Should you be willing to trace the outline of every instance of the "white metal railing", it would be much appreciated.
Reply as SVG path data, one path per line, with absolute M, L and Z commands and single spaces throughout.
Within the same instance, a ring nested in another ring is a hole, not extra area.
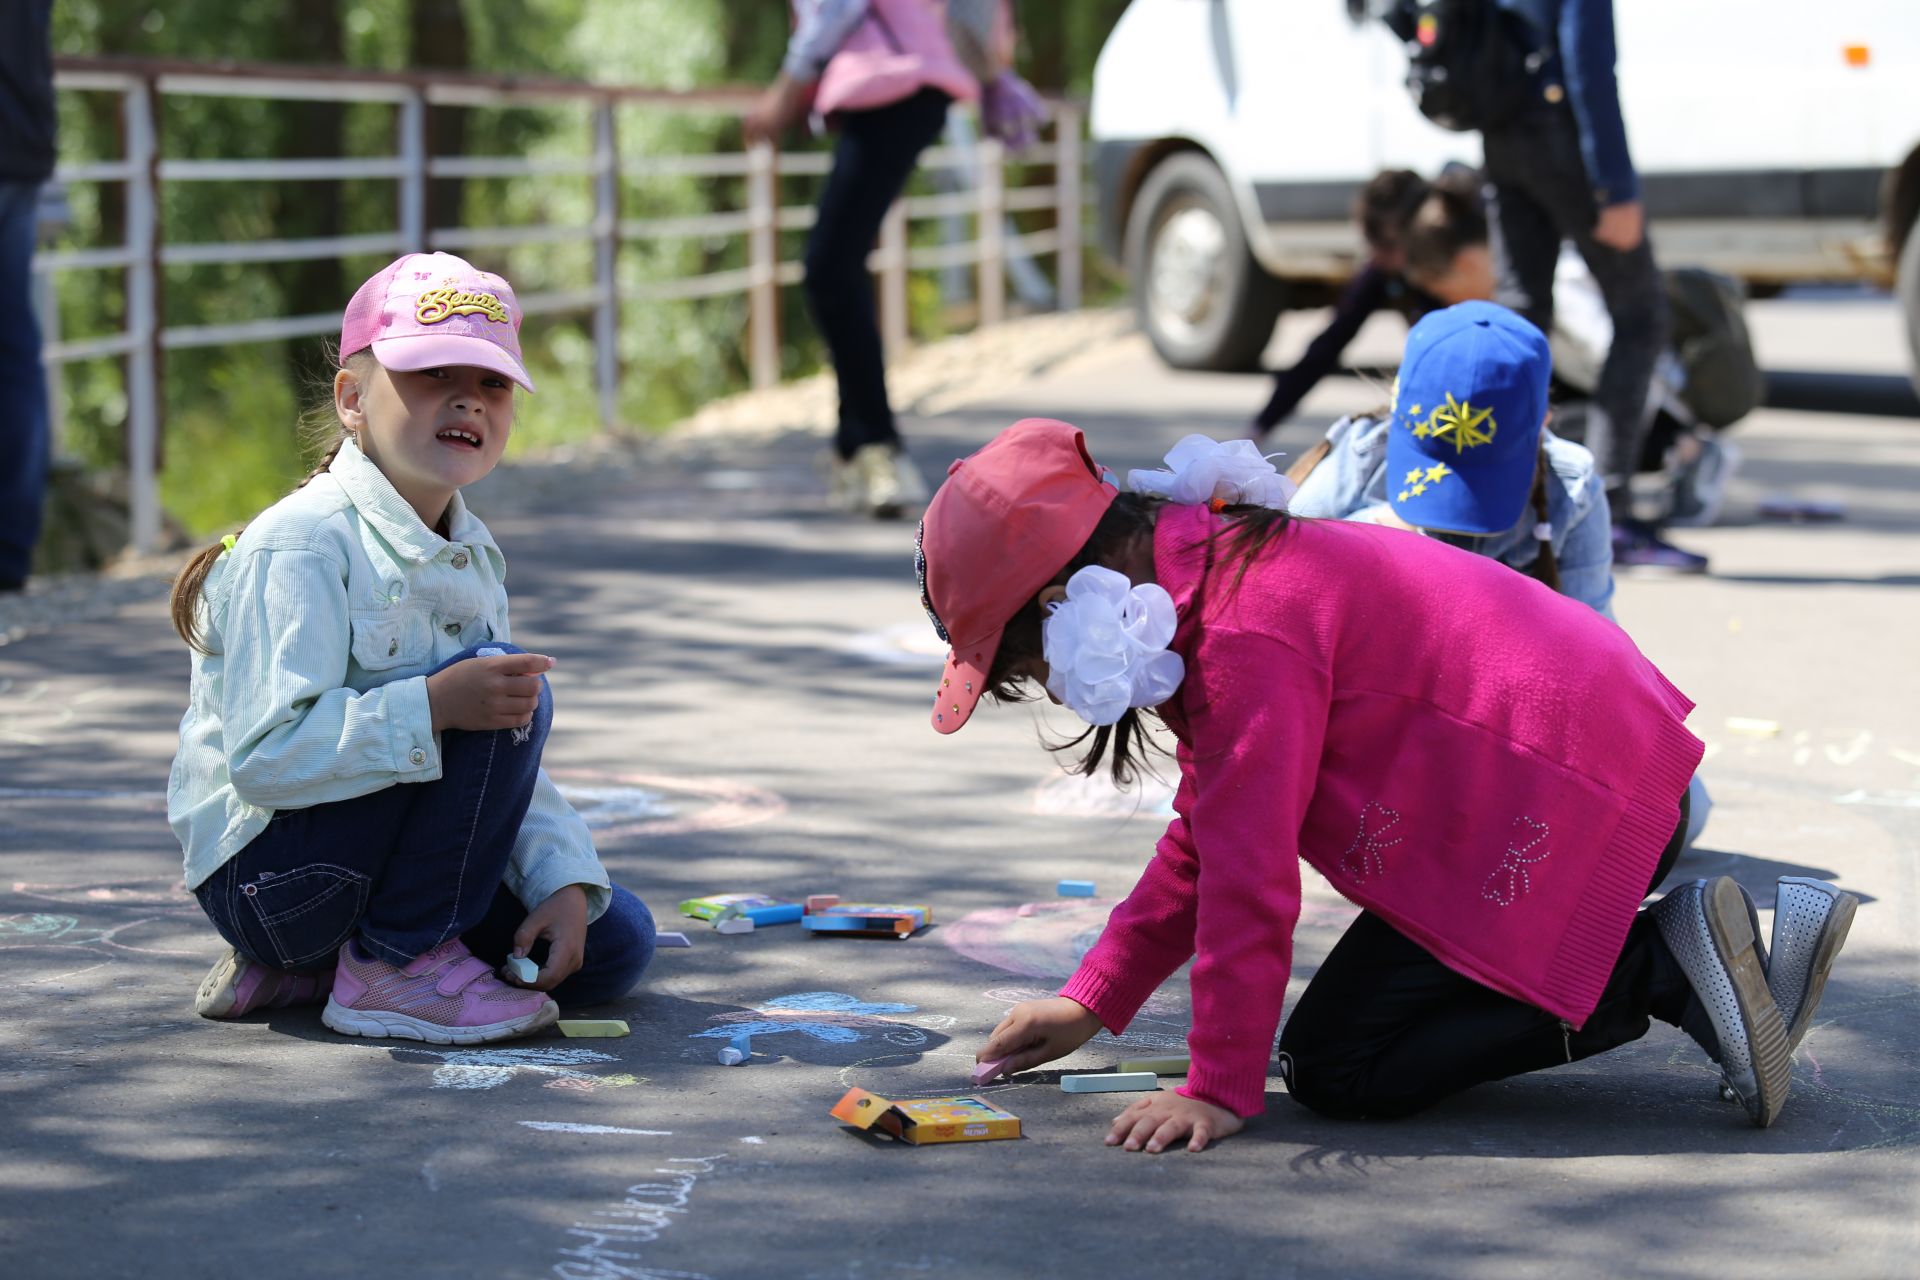
M 161 351 L 322 335 L 338 328 L 339 311 L 215 324 L 164 326 L 159 312 L 158 274 L 163 266 L 251 264 L 442 249 L 466 252 L 536 244 L 591 243 L 592 280 L 519 298 L 527 315 L 590 314 L 600 420 L 615 426 L 621 373 L 616 339 L 622 302 L 744 296 L 748 306 L 747 368 L 756 388 L 779 381 L 779 290 L 801 280 L 802 264 L 779 256 L 779 233 L 811 227 L 814 209 L 781 204 L 782 178 L 826 174 L 831 158 L 822 151 L 780 152 L 765 143 L 718 154 L 626 155 L 617 144 L 616 111 L 631 106 L 725 115 L 742 115 L 757 95 L 744 87 L 683 92 L 539 79 L 397 73 L 307 67 L 202 65 L 146 60 L 65 58 L 56 60 L 56 86 L 63 91 L 120 95 L 125 154 L 118 159 L 62 165 L 54 176 L 59 183 L 124 183 L 126 239 L 120 246 L 53 250 L 36 255 L 34 269 L 44 285 L 61 272 L 120 270 L 124 277 L 126 325 L 120 332 L 68 337 L 51 314 L 42 357 L 54 374 L 69 361 L 125 358 L 132 545 L 139 552 L 156 547 L 161 526 L 157 468 L 163 416 L 158 377 Z M 1053 100 L 1052 140 L 1020 154 L 1022 164 L 1052 167 L 1053 181 L 1008 189 L 1001 145 L 988 139 L 969 149 L 937 145 L 922 155 L 921 168 L 974 175 L 973 189 L 897 200 L 867 265 L 878 278 L 882 335 L 890 356 L 908 344 L 907 278 L 911 271 L 974 266 L 981 325 L 1005 318 L 1007 266 L 1014 257 L 1056 256 L 1055 299 L 1063 310 L 1080 306 L 1083 214 L 1083 111 L 1075 101 Z M 170 159 L 163 155 L 156 124 L 159 104 L 168 95 L 393 104 L 398 114 L 393 156 L 278 159 Z M 391 180 L 399 186 L 394 230 L 319 238 L 168 243 L 160 226 L 160 196 L 165 184 L 266 180 Z M 591 154 L 577 159 L 429 154 L 427 107 L 526 104 L 585 104 L 591 112 Z M 440 178 L 591 177 L 592 213 L 586 222 L 503 227 L 428 227 L 427 183 Z M 743 237 L 746 266 L 623 287 L 618 281 L 621 249 L 631 243 L 706 237 Z M 744 178 L 745 207 L 670 217 L 621 218 L 623 182 L 685 176 Z M 908 222 L 969 215 L 975 220 L 975 239 L 910 249 Z M 1007 233 L 1009 212 L 1053 209 L 1054 227 L 1021 235 Z

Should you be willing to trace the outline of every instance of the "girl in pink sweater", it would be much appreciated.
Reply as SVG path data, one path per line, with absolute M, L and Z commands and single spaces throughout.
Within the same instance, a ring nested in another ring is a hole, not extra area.
M 1223 447 L 1192 437 L 1169 457 L 1181 474 L 1134 473 L 1135 494 L 1121 494 L 1066 423 L 1026 420 L 953 468 L 921 525 L 922 602 L 952 649 L 931 716 L 937 731 L 957 731 L 984 693 L 1018 701 L 1040 686 L 1089 720 L 1087 771 L 1106 761 L 1124 782 L 1145 745 L 1143 712 L 1154 709 L 1177 740 L 1176 814 L 1146 872 L 1059 996 L 1015 1007 L 977 1055 L 1014 1073 L 1070 1054 L 1103 1027 L 1120 1033 L 1154 989 L 1190 958 L 1193 1019 L 1187 1084 L 1146 1096 L 1115 1119 L 1106 1141 L 1155 1152 L 1183 1139 L 1196 1151 L 1260 1113 L 1291 962 L 1303 859 L 1365 910 L 1318 970 L 1281 1037 L 1281 1073 L 1295 1099 L 1325 1115 L 1408 1115 L 1470 1085 L 1589 1056 L 1644 1035 L 1652 1017 L 1687 1028 L 1715 1058 L 1756 1124 L 1770 1124 L 1784 1101 L 1790 1069 L 1789 1025 L 1803 1031 L 1839 941 L 1816 926 L 1796 945 L 1791 1017 L 1782 1021 L 1748 902 L 1730 878 L 1687 884 L 1644 913 L 1639 904 L 1679 854 L 1684 794 L 1703 747 L 1683 726 L 1691 705 L 1609 621 L 1504 566 L 1401 530 L 1287 517 L 1285 484 L 1245 441 Z M 1500 417 L 1545 410 L 1474 363 L 1520 337 L 1503 325 L 1468 324 L 1432 364 L 1455 383 L 1453 401 L 1419 390 L 1423 350 L 1409 343 L 1395 422 L 1427 426 L 1411 395 L 1444 407 L 1447 430 L 1497 440 Z

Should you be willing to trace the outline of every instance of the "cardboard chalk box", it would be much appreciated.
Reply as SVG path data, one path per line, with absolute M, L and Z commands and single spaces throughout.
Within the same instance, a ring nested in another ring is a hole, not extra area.
M 930 906 L 919 904 L 838 903 L 818 910 L 809 911 L 800 919 L 804 929 L 817 933 L 845 933 L 905 938 L 933 923 L 933 911 Z
M 879 1130 L 909 1144 L 923 1145 L 1018 1138 L 1022 1135 L 1020 1118 L 995 1108 L 978 1097 L 962 1096 L 927 1098 L 894 1102 L 856 1087 L 849 1090 L 831 1110 L 833 1117 L 864 1131 Z

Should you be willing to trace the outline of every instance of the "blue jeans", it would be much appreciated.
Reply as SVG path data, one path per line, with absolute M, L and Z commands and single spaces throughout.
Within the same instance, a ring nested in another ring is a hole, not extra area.
M 276 813 L 266 829 L 195 890 L 201 905 L 222 937 L 247 957 L 280 970 L 329 969 L 341 944 L 355 937 L 366 952 L 400 966 L 451 938 L 460 937 L 475 955 L 497 967 L 511 951 L 513 934 L 529 912 L 502 884 L 513 845 L 530 802 L 553 709 L 545 681 L 530 731 L 442 732 L 442 777 L 435 782 L 395 785 L 352 799 Z M 552 993 L 567 1004 L 592 1004 L 620 998 L 629 991 L 653 956 L 655 925 L 645 905 L 616 885 L 607 911 L 588 928 L 583 966 Z M 544 965 L 546 942 L 534 945 L 531 958 Z M 476 656 L 470 648 L 439 668 Z M 513 646 L 489 642 L 488 648 L 519 653 Z
M 6 318 L 0 325 L 0 590 L 19 586 L 28 575 L 34 546 L 38 539 L 50 451 L 48 393 L 41 357 L 41 336 L 33 313 L 30 265 L 35 242 L 38 183 L 0 180 L 0 314 Z

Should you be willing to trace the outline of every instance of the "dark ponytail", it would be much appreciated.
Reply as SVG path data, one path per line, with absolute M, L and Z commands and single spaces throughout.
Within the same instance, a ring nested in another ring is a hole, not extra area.
M 243 524 L 227 537 L 197 552 L 176 577 L 171 594 L 170 612 L 175 631 L 192 650 L 203 655 L 212 656 L 203 628 L 200 610 L 206 580 L 218 559 L 245 528 Z M 325 404 L 318 403 L 301 418 L 300 433 L 320 452 L 316 464 L 294 487 L 295 492 L 326 472 L 350 436 L 339 421 L 333 405 L 332 383 L 329 379 Z M 377 365 L 369 348 L 336 363 L 364 381 Z
M 1530 501 L 1536 520 L 1535 530 L 1538 537 L 1538 550 L 1536 558 L 1530 568 L 1532 576 L 1557 593 L 1563 593 L 1562 582 L 1551 540 L 1546 478 L 1550 465 L 1543 445 L 1539 453 L 1531 490 Z M 1547 531 L 1547 536 L 1538 536 L 1541 530 Z

